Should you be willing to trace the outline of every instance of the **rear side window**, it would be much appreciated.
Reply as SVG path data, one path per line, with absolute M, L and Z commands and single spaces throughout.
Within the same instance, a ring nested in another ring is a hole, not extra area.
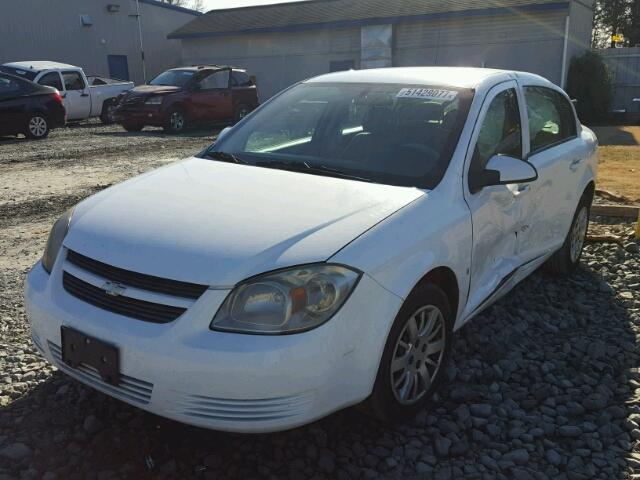
M 522 135 L 520 115 L 517 97 L 515 89 L 508 89 L 498 94 L 493 100 L 485 116 L 477 141 L 471 169 L 479 171 L 483 170 L 490 158 L 496 155 L 507 155 L 517 158 L 522 158 Z
M 229 70 L 223 70 L 221 71 L 217 71 L 206 77 L 200 81 L 201 88 L 204 90 L 219 89 L 224 89 L 228 88 L 229 84 Z
M 231 87 L 249 87 L 253 85 L 253 84 L 249 76 L 246 72 L 240 71 L 233 71 L 231 77 Z
M 23 85 L 19 82 L 13 79 L 4 76 L 0 76 L 0 95 L 14 94 L 22 92 L 24 89 Z
M 66 90 L 84 90 L 85 86 L 84 82 L 81 75 L 77 72 L 62 72 L 63 79 Z
M 562 95 L 554 90 L 543 87 L 525 87 L 525 97 L 527 105 L 530 139 L 530 149 L 532 153 L 545 149 L 575 137 L 577 133 L 575 116 L 568 100 Z
M 55 88 L 59 90 L 63 90 L 62 84 L 60 76 L 57 72 L 51 72 L 46 74 L 41 78 L 37 82 L 41 85 L 48 86 Z
M 4 72 L 10 74 L 33 81 L 37 75 L 38 72 L 30 71 L 12 67 L 4 66 L 0 66 L 0 72 Z

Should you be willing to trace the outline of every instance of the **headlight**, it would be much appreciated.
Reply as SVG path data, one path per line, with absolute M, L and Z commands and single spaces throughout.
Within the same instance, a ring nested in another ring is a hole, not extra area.
M 211 328 L 215 330 L 257 334 L 283 334 L 300 332 L 314 328 L 329 320 L 341 307 L 355 287 L 360 277 L 359 273 L 343 266 L 326 264 L 317 264 L 279 271 L 255 277 L 236 286 L 226 299 L 211 323 Z
M 163 97 L 159 96 L 153 96 L 146 99 L 145 104 L 150 105 L 159 105 L 162 103 Z
M 73 207 L 64 213 L 54 224 L 50 232 L 42 258 L 42 264 L 47 272 L 51 273 L 53 267 L 57 256 L 67 233 L 73 212 Z

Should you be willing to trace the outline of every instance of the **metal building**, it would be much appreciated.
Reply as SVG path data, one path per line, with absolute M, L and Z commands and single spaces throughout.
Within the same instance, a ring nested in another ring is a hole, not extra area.
M 312 0 L 285 4 L 215 10 L 188 23 L 170 34 L 169 38 L 182 40 L 183 64 L 226 63 L 243 67 L 256 76 L 262 97 L 266 98 L 298 80 L 335 70 L 384 66 L 447 65 L 492 67 L 524 70 L 538 73 L 559 84 L 563 84 L 570 58 L 590 45 L 594 0 L 574 0 L 568 1 L 546 0 Z
M 202 14 L 191 10 L 172 6 L 153 0 L 139 0 L 139 18 L 137 1 L 133 0 L 20 0 L 2 2 L 0 17 L 0 64 L 13 61 L 40 60 L 50 60 L 82 66 L 87 74 L 109 76 L 143 83 L 143 78 L 138 17 L 141 25 L 147 75 L 148 79 L 165 69 L 179 65 L 181 60 L 179 41 L 167 39 L 167 34 Z
M 613 91 L 612 109 L 615 114 L 622 114 L 631 120 L 636 121 L 640 120 L 640 47 L 630 47 L 628 48 L 617 48 L 598 50 L 609 70 L 612 77 Z

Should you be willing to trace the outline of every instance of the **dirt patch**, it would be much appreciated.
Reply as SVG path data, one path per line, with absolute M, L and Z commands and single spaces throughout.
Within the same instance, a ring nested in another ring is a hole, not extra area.
M 627 197 L 633 202 L 640 203 L 640 126 L 606 126 L 604 127 L 595 127 L 594 130 L 600 143 L 599 152 L 600 158 L 598 180 L 598 187 Z

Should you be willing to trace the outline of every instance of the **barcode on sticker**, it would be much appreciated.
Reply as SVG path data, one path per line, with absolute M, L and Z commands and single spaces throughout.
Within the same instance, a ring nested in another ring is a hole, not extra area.
M 448 90 L 425 88 L 403 88 L 398 92 L 397 97 L 400 98 L 420 98 L 430 100 L 439 100 L 450 101 L 456 98 L 458 92 Z

